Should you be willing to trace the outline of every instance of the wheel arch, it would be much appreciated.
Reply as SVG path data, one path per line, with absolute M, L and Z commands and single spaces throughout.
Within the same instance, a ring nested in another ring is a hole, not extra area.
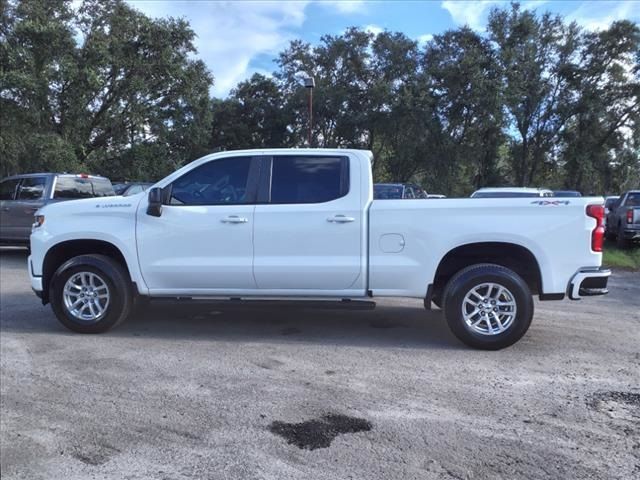
M 456 273 L 469 266 L 481 263 L 490 263 L 500 265 L 512 270 L 524 279 L 534 295 L 542 292 L 542 277 L 539 263 L 534 254 L 527 248 L 518 244 L 506 242 L 475 242 L 458 246 L 446 253 L 436 268 L 431 293 L 436 298 L 440 296 L 448 282 Z
M 79 239 L 77 240 L 68 240 L 57 243 L 48 249 L 44 257 L 42 267 L 42 283 L 43 287 L 42 296 L 43 305 L 49 302 L 49 292 L 52 278 L 59 267 L 72 258 L 82 255 L 91 254 L 99 254 L 111 258 L 120 264 L 125 270 L 130 279 L 133 281 L 130 270 L 123 252 L 114 244 L 105 240 L 89 239 Z

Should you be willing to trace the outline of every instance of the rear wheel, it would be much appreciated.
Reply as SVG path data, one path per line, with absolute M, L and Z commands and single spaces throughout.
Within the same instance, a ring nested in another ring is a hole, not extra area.
M 51 281 L 50 298 L 53 311 L 60 322 L 70 330 L 80 333 L 102 333 L 119 324 L 127 318 L 131 309 L 133 297 L 127 273 L 119 263 L 104 255 L 82 255 L 71 259 L 58 268 Z
M 502 266 L 491 264 L 478 264 L 466 268 L 456 274 L 449 282 L 446 288 L 443 301 L 446 320 L 451 330 L 457 338 L 471 347 L 489 350 L 495 350 L 507 347 L 518 341 L 526 332 L 530 325 L 534 311 L 532 295 L 525 281 L 513 271 Z
M 629 246 L 629 242 L 624 236 L 624 227 L 621 223 L 618 228 L 616 243 L 617 247 L 618 247 L 623 249 L 628 247 Z
M 607 226 L 605 229 L 605 237 L 606 239 L 611 241 L 615 240 L 616 236 L 616 234 L 612 229 Z

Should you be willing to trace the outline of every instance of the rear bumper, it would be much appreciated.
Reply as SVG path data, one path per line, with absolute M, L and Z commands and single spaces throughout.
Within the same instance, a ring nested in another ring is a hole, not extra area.
M 623 233 L 624 238 L 628 240 L 640 240 L 640 226 L 636 227 L 635 226 L 631 227 L 628 227 L 624 229 L 622 233 Z
M 604 295 L 608 293 L 607 284 L 612 270 L 600 268 L 594 268 L 592 269 L 584 269 L 577 272 L 572 278 L 568 287 L 568 295 L 570 299 L 577 300 L 585 296 L 589 296 Z

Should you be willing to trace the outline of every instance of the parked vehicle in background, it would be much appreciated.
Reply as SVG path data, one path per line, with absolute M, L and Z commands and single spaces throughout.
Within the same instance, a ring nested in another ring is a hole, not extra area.
M 116 195 L 124 196 L 128 196 L 137 194 L 147 190 L 154 183 L 142 182 L 132 182 L 130 183 L 117 183 L 113 185 L 114 190 Z
M 82 174 L 76 175 L 70 174 L 36 173 L 7 177 L 0 182 L 0 243 L 15 245 L 28 245 L 35 212 L 46 204 L 66 200 L 111 196 L 115 195 L 111 182 L 107 178 Z
M 610 213 L 611 209 L 617 202 L 620 197 L 618 196 L 606 196 L 605 198 L 605 202 L 604 206 L 605 210 L 605 218 L 604 220 L 605 224 L 605 228 L 607 223 L 609 213 Z
M 474 192 L 471 196 L 471 198 L 505 198 L 528 197 L 550 197 L 555 196 L 551 190 L 538 188 L 512 187 L 492 187 L 490 188 L 482 188 Z
M 602 269 L 603 197 L 581 198 L 566 202 L 519 200 L 450 199 L 446 201 L 373 200 L 372 152 L 359 150 L 323 149 L 264 149 L 220 152 L 195 160 L 157 183 L 147 194 L 49 205 L 36 212 L 28 268 L 32 288 L 45 304 L 50 302 L 59 321 L 74 332 L 102 333 L 129 317 L 135 297 L 198 299 L 216 298 L 243 301 L 315 300 L 309 306 L 323 307 L 332 299 L 345 307 L 372 308 L 371 297 L 386 296 L 421 298 L 428 309 L 432 303 L 442 307 L 451 330 L 462 341 L 476 348 L 497 349 L 513 344 L 526 333 L 534 313 L 533 294 L 546 301 L 606 294 L 610 270 Z
M 378 184 L 374 184 L 374 199 L 423 199 L 428 198 L 427 192 L 420 187 L 414 184 L 390 183 L 380 183 Z
M 442 199 L 447 198 L 446 195 L 440 194 L 427 194 L 427 198 L 430 199 Z
M 557 191 L 553 191 L 553 196 L 558 197 L 580 197 L 583 195 L 579 192 L 577 191 L 559 190 L 555 190 Z
M 622 248 L 627 247 L 631 241 L 640 241 L 640 190 L 632 190 L 625 193 L 610 207 L 606 222 L 606 235 L 608 239 L 616 239 L 617 245 Z

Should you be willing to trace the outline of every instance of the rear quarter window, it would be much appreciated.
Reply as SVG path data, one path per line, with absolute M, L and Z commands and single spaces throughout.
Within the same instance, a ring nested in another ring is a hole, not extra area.
M 277 156 L 273 158 L 272 170 L 271 203 L 277 204 L 312 203 L 323 203 L 342 197 L 348 193 L 349 185 L 348 157 L 296 156 Z

